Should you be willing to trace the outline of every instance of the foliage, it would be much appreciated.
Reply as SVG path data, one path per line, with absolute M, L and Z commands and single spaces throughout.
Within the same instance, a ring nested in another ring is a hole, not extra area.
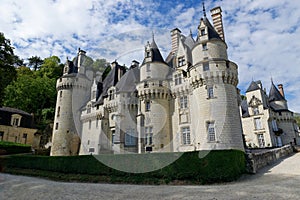
M 295 113 L 294 117 L 298 126 L 300 127 L 300 114 L 296 113 Z
M 42 65 L 41 66 L 39 71 L 37 71 L 37 75 L 41 76 L 42 77 L 47 77 L 51 79 L 55 79 L 55 80 L 59 78 L 62 74 L 64 64 L 60 64 L 60 59 L 56 56 L 52 56 L 48 58 L 45 58 Z
M 35 70 L 33 71 L 35 71 L 40 68 L 40 67 L 43 63 L 43 60 L 38 56 L 33 56 L 29 58 L 28 59 L 29 63 L 27 64 Z
M 14 168 L 31 169 L 71 174 L 81 174 L 80 176 L 88 175 L 99 176 L 106 176 L 110 177 L 109 182 L 140 183 L 159 182 L 163 182 L 167 183 L 171 181 L 181 180 L 185 180 L 198 183 L 210 183 L 232 181 L 237 179 L 241 174 L 245 172 L 245 157 L 244 152 L 236 150 L 215 150 L 210 152 L 203 158 L 199 158 L 199 153 L 207 153 L 205 152 L 186 152 L 178 159 L 170 165 L 156 171 L 145 173 L 129 173 L 110 168 L 99 161 L 93 156 L 59 156 L 55 157 L 35 156 L 12 156 L 6 159 L 6 168 L 10 169 Z M 147 160 L 149 165 L 155 165 L 162 158 L 170 156 L 178 156 L 178 153 L 155 153 L 151 154 L 138 154 L 116 155 L 101 155 L 128 165 L 134 165 L 133 160 L 141 159 L 142 160 Z
M 107 66 L 102 75 L 102 80 L 104 81 L 106 77 L 109 73 L 111 70 L 111 66 Z
M 16 71 L 14 66 L 17 61 L 19 60 L 18 57 L 14 55 L 13 48 L 10 43 L 10 40 L 6 39 L 3 33 L 0 32 L 0 106 L 2 105 L 2 101 L 4 93 L 3 92 L 5 87 L 10 84 L 10 82 L 16 78 Z
M 3 154 L 10 154 L 25 153 L 29 153 L 31 150 L 31 146 L 29 145 L 17 143 L 10 142 L 0 141 L 0 151 L 1 149 L 0 153 L 1 155 L 1 151 Z
M 104 72 L 106 68 L 109 64 L 106 60 L 107 59 L 96 59 L 93 64 L 92 66 L 94 71 L 97 72 L 98 72 L 98 71 L 102 73 Z

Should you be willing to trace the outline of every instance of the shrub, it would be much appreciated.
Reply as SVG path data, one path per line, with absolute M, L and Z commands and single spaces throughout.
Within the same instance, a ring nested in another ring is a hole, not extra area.
M 123 172 L 109 167 L 98 161 L 95 157 L 90 155 L 84 156 L 58 156 L 54 157 L 44 156 L 24 156 L 14 155 L 6 158 L 6 168 L 17 168 L 43 170 L 48 171 L 64 173 L 88 175 L 110 176 L 110 182 L 143 183 L 159 183 L 164 182 L 166 183 L 177 180 L 186 180 L 194 182 L 206 183 L 210 183 L 232 181 L 238 178 L 241 174 L 245 172 L 245 157 L 244 152 L 236 150 L 215 150 L 210 152 L 204 157 L 199 159 L 199 152 L 184 152 L 175 162 L 161 169 L 155 171 L 144 173 L 133 173 Z M 154 153 L 152 154 L 138 154 L 116 155 L 102 155 L 105 159 L 109 159 L 113 162 L 115 160 L 128 165 L 137 165 L 131 161 L 142 159 L 143 162 L 148 162 L 147 165 L 153 165 L 157 164 L 157 160 L 173 156 L 178 156 L 178 153 Z
M 7 154 L 14 154 L 23 153 L 27 153 L 31 152 L 31 146 L 29 145 L 17 143 L 2 141 L 0 141 L 0 155 Z

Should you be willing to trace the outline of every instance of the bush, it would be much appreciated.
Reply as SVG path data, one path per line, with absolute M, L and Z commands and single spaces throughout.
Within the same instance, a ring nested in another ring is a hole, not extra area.
M 0 141 L 0 155 L 10 154 L 27 153 L 31 152 L 31 146 L 29 145 L 17 143 L 2 141 Z
M 41 156 L 18 156 L 18 155 L 7 157 L 5 162 L 7 168 L 17 168 L 41 170 L 55 172 L 74 174 L 91 175 L 110 176 L 110 182 L 143 183 L 159 183 L 164 182 L 166 183 L 178 180 L 205 183 L 226 182 L 236 180 L 241 174 L 245 172 L 245 157 L 244 152 L 236 150 L 216 150 L 203 153 L 209 153 L 204 157 L 199 159 L 199 154 L 204 152 L 185 152 L 173 163 L 161 169 L 146 173 L 131 173 L 119 171 L 109 167 L 98 161 L 95 157 L 90 155 L 84 156 L 59 156 L 55 157 Z M 158 163 L 157 159 L 165 158 L 179 155 L 181 153 L 155 153 L 151 154 L 138 154 L 116 155 L 102 155 L 105 159 L 109 159 L 112 161 L 117 160 L 130 166 L 137 165 L 131 161 L 142 159 L 148 165 L 154 165 Z

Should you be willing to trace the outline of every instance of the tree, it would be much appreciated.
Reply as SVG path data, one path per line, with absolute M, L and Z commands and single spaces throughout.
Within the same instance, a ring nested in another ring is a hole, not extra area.
M 56 56 L 52 56 L 48 58 L 46 58 L 44 59 L 43 64 L 39 67 L 41 68 L 37 71 L 37 75 L 41 76 L 41 77 L 45 76 L 49 78 L 54 78 L 55 80 L 59 78 L 62 74 L 63 69 L 64 65 L 60 63 L 60 59 Z
M 43 61 L 40 57 L 36 56 L 33 56 L 29 58 L 28 59 L 29 63 L 27 64 L 34 69 L 35 72 L 43 63 Z
M 14 65 L 18 59 L 17 60 L 18 57 L 14 55 L 13 48 L 10 43 L 10 40 L 5 38 L 4 34 L 0 32 L 0 107 L 2 104 L 4 92 L 5 87 L 10 84 L 10 82 L 16 78 L 16 71 Z
M 97 72 L 98 72 L 98 71 L 102 73 L 104 72 L 106 68 L 109 64 L 106 60 L 107 59 L 96 59 L 96 62 L 95 60 L 92 66 L 94 71 Z

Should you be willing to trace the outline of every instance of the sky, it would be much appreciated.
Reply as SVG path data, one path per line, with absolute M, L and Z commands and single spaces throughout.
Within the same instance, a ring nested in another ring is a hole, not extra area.
M 175 28 L 179 28 L 185 36 L 191 32 L 196 39 L 200 17 L 203 17 L 202 0 L 183 1 L 179 0 L 146 0 L 142 1 L 134 0 L 71 0 L 1 0 L 0 9 L 0 30 L 15 48 L 14 53 L 25 60 L 32 56 L 39 56 L 45 58 L 54 55 L 60 57 L 61 62 L 65 62 L 67 57 L 71 58 L 75 57 L 79 48 L 84 49 L 92 59 L 105 58 L 110 62 L 117 60 L 119 64 L 129 66 L 132 60 L 142 61 L 144 48 L 147 42 L 152 40 L 152 33 L 154 34 L 155 40 L 165 58 L 169 52 L 171 47 L 170 31 Z M 221 6 L 225 33 L 225 39 L 228 46 L 229 59 L 239 65 L 239 85 L 242 95 L 253 80 L 261 80 L 268 93 L 272 78 L 275 85 L 283 84 L 289 109 L 295 112 L 300 112 L 300 104 L 298 99 L 300 92 L 300 6 L 299 1 L 279 0 L 205 0 L 206 13 L 211 22 L 210 9 L 216 6 Z

